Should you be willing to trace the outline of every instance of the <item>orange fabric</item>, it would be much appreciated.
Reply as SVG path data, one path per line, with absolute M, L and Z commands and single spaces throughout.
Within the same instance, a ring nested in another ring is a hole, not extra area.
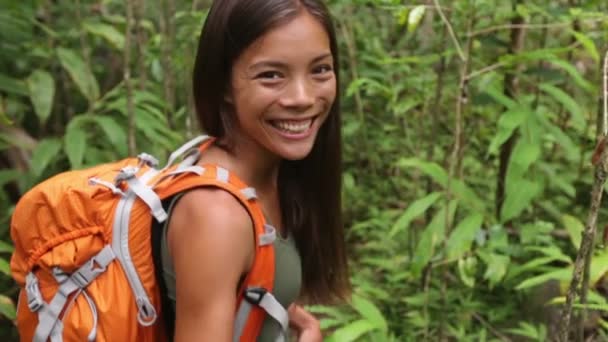
M 11 271 L 16 282 L 21 286 L 20 299 L 17 309 L 17 324 L 21 341 L 31 341 L 38 322 L 38 314 L 29 310 L 24 288 L 26 275 L 32 270 L 37 276 L 41 293 L 45 302 L 49 303 L 59 288 L 50 270 L 57 266 L 69 273 L 75 271 L 106 245 L 111 244 L 115 209 L 121 197 L 106 187 L 88 184 L 91 177 L 114 183 L 114 178 L 123 166 L 137 166 L 139 160 L 132 158 L 83 170 L 62 173 L 38 185 L 24 195 L 17 205 L 11 221 L 11 236 L 15 245 L 15 251 L 11 259 Z M 152 222 L 150 210 L 144 202 L 137 198 L 131 211 L 128 242 L 132 261 L 146 291 L 159 316 L 155 324 L 149 327 L 142 327 L 137 321 L 137 310 L 135 299 L 125 274 L 117 258 L 105 271 L 85 289 L 95 303 L 98 310 L 97 341 L 164 341 L 160 294 L 156 281 L 152 258 L 150 229 Z M 248 201 L 240 191 L 247 186 L 231 173 L 227 184 L 216 179 L 217 165 L 205 165 L 204 175 L 183 174 L 161 180 L 155 187 L 155 191 L 162 200 L 183 191 L 197 187 L 212 186 L 224 189 L 234 195 L 248 210 L 254 223 L 256 240 L 254 264 L 243 285 L 243 289 L 249 286 L 260 286 L 272 291 L 274 279 L 274 249 L 270 246 L 259 246 L 258 241 L 264 230 L 265 219 L 259 204 L 256 200 Z M 63 337 L 65 341 L 75 341 L 86 340 L 93 323 L 93 317 L 86 299 L 81 295 L 76 298 L 69 312 L 65 311 Z M 263 309 L 254 308 L 245 327 L 242 341 L 254 341 L 259 333 L 265 316 Z M 167 173 L 175 170 L 175 166 L 149 180 L 152 185 Z M 139 177 L 150 169 L 145 166 L 138 173 Z M 205 149 L 212 141 L 208 141 L 201 146 L 201 150 Z M 242 289 L 238 300 L 243 298 Z

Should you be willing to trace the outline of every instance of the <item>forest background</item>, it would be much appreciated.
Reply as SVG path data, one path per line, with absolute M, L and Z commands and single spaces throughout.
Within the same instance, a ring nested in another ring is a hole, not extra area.
M 355 295 L 351 303 L 338 307 L 314 307 L 329 341 L 543 341 L 558 338 L 561 315 L 578 253 L 584 274 L 576 299 L 568 340 L 608 340 L 608 233 L 607 205 L 596 206 L 604 172 L 593 173 L 592 154 L 603 128 L 602 63 L 608 44 L 608 3 L 604 0 L 456 0 L 452 1 L 332 0 L 328 3 L 335 18 L 340 42 L 343 82 L 344 206 Z M 0 341 L 18 340 L 14 324 L 17 288 L 10 277 L 10 216 L 19 197 L 36 183 L 59 172 L 122 158 L 143 151 L 162 157 L 197 131 L 190 88 L 191 71 L 197 41 L 210 1 L 160 0 L 0 0 L 0 285 Z M 589 252 L 579 250 L 582 240 L 594 241 Z M 593 216 L 597 213 L 598 234 L 593 235 Z

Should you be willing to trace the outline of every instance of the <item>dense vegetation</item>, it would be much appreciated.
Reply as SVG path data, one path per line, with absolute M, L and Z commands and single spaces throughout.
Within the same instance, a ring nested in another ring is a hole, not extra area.
M 445 340 L 471 341 L 548 340 L 556 337 L 560 311 L 569 283 L 589 208 L 594 175 L 591 158 L 601 126 L 601 64 L 608 42 L 608 3 L 604 0 L 456 0 L 452 1 L 330 0 L 341 43 L 345 153 L 344 202 L 355 294 L 351 303 L 340 307 L 312 307 L 323 318 L 322 326 L 333 341 L 369 340 L 374 341 Z M 59 172 L 117 159 L 142 150 L 161 156 L 197 132 L 189 86 L 195 46 L 210 1 L 78 0 L 0 0 L 0 188 L 0 340 L 16 340 L 13 318 L 17 289 L 10 278 L 10 216 L 16 202 L 33 184 Z M 587 305 L 576 304 L 571 339 L 608 340 L 608 250 L 604 248 L 608 236 L 600 234 L 591 253 Z M 600 233 L 608 222 L 608 210 L 601 205 L 598 220 Z

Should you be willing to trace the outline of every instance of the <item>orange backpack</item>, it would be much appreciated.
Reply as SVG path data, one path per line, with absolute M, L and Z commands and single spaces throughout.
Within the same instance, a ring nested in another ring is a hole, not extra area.
M 50 342 L 68 341 L 165 341 L 167 337 L 161 315 L 161 297 L 152 256 L 151 231 L 153 219 L 161 223 L 168 218 L 161 201 L 192 188 L 211 186 L 230 192 L 249 211 L 255 230 L 255 257 L 253 265 L 240 290 L 235 310 L 234 341 L 255 341 L 266 315 L 276 319 L 286 332 L 288 324 L 288 314 L 271 293 L 274 280 L 274 248 L 275 229 L 267 224 L 253 188 L 248 187 L 225 169 L 215 165 L 196 165 L 200 153 L 213 142 L 212 138 L 201 136 L 187 143 L 171 154 L 166 167 L 156 170 L 157 160 L 147 154 L 83 170 L 66 172 L 55 176 L 34 187 L 19 200 L 12 217 L 10 233 L 16 248 L 11 260 L 12 275 L 21 288 L 17 310 L 17 325 L 21 341 Z M 182 161 L 173 165 L 182 156 Z

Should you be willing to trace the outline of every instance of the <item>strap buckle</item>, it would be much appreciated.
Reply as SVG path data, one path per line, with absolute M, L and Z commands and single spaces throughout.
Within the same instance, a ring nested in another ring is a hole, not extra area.
M 260 287 L 250 287 L 245 290 L 244 297 L 247 301 L 253 305 L 259 306 L 264 297 L 268 292 L 267 289 Z
M 26 277 L 26 283 L 25 287 L 28 303 L 28 307 L 32 312 L 36 312 L 41 309 L 44 305 L 44 301 L 40 291 L 37 278 L 33 272 L 29 272 Z
M 153 156 L 147 153 L 142 153 L 137 156 L 140 163 L 140 166 L 146 165 L 150 167 L 155 168 L 159 165 L 159 161 Z
M 139 170 L 139 167 L 128 166 L 123 168 L 122 168 L 115 178 L 114 180 L 116 185 L 120 184 L 123 180 L 124 181 L 134 178 Z

